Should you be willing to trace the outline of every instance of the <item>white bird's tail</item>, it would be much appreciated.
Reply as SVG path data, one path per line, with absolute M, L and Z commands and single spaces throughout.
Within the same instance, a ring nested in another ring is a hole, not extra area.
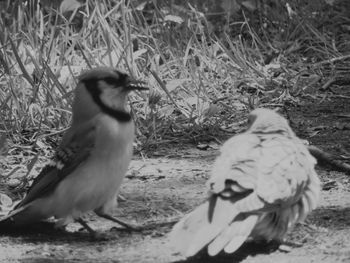
M 233 206 L 231 201 L 220 198 L 212 197 L 210 201 L 207 201 L 188 214 L 175 225 L 170 235 L 170 242 L 173 247 L 187 257 L 193 256 L 203 248 L 207 246 L 209 255 L 215 255 L 224 249 L 231 253 L 240 247 L 250 234 L 258 219 L 258 216 L 253 214 L 249 215 L 243 215 Z

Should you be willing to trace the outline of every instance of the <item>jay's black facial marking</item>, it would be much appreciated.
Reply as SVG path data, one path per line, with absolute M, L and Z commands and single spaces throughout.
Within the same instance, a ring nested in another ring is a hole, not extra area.
M 128 113 L 124 111 L 117 109 L 115 109 L 103 103 L 101 99 L 101 95 L 102 91 L 98 88 L 98 82 L 101 80 L 97 79 L 88 79 L 86 80 L 82 80 L 86 87 L 88 92 L 90 93 L 95 103 L 99 106 L 102 111 L 112 117 L 121 122 L 129 122 L 131 119 L 131 115 Z M 111 81 L 117 87 L 116 83 L 116 79 L 112 77 L 102 79 L 106 81 L 109 85 Z

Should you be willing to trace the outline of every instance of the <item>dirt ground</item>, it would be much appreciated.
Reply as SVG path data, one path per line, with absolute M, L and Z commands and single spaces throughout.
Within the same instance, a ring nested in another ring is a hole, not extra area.
M 108 236 L 108 240 L 92 240 L 86 231 L 81 231 L 80 226 L 76 224 L 69 225 L 66 232 L 55 230 L 45 225 L 24 232 L 0 234 L 0 262 L 153 262 L 193 262 L 235 262 L 254 263 L 317 262 L 321 263 L 350 262 L 350 176 L 318 165 L 317 171 L 323 183 L 322 198 L 318 208 L 312 212 L 304 224 L 300 224 L 288 235 L 288 241 L 300 243 L 301 247 L 295 247 L 288 253 L 278 250 L 275 244 L 267 244 L 247 243 L 233 255 L 221 255 L 210 259 L 204 252 L 194 258 L 187 260 L 176 254 L 167 246 L 167 235 L 171 226 L 167 225 L 139 233 L 131 233 L 115 230 L 115 224 L 92 215 L 88 217 L 89 223 L 96 230 Z M 172 221 L 199 204 L 205 197 L 204 183 L 208 177 L 211 165 L 218 152 L 215 146 L 202 151 L 194 146 L 169 146 L 158 149 L 150 158 L 143 159 L 136 156 L 132 162 L 121 193 L 125 200 L 119 202 L 119 207 L 115 209 L 114 215 L 130 223 L 137 225 L 154 222 Z M 287 107 L 286 112 L 294 129 L 299 136 L 328 152 L 349 157 L 350 147 L 350 113 L 349 92 L 342 91 L 342 96 L 328 96 L 321 103 L 319 98 L 306 97 L 296 106 Z

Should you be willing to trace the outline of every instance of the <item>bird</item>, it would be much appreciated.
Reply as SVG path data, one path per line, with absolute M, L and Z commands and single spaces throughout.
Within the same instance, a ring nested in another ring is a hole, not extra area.
M 220 153 L 213 165 L 210 176 L 206 183 L 208 193 L 207 200 L 179 220 L 174 226 L 169 235 L 169 241 L 172 248 L 179 253 L 186 257 L 192 257 L 206 248 L 209 256 L 215 256 L 221 252 L 234 253 L 247 240 L 266 241 L 273 241 L 286 245 L 285 239 L 286 233 L 291 230 L 296 223 L 302 222 L 311 211 L 316 208 L 320 194 L 320 181 L 314 168 L 316 161 L 308 151 L 302 140 L 297 137 L 290 127 L 286 119 L 273 110 L 262 108 L 257 108 L 248 115 L 248 127 L 245 132 L 232 137 L 225 142 L 220 149 Z
M 148 89 L 142 81 L 136 80 L 125 73 L 112 67 L 97 67 L 84 72 L 79 76 L 72 106 L 72 118 L 71 125 L 64 135 L 51 161 L 42 169 L 29 188 L 25 196 L 7 215 L 0 219 L 0 225 L 17 226 L 24 226 L 46 220 L 53 217 L 57 227 L 63 227 L 74 221 L 79 223 L 92 234 L 97 233 L 81 218 L 86 212 L 93 211 L 99 216 L 114 221 L 125 227 L 133 228 L 126 223 L 112 216 L 111 211 L 116 204 L 117 195 L 130 162 L 132 155 L 134 136 L 134 124 L 131 113 L 127 109 L 127 96 L 129 92 L 137 90 L 141 91 Z

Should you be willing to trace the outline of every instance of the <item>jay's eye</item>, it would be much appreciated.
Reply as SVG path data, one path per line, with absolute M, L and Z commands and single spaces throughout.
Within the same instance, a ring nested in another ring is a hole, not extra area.
M 102 79 L 108 84 L 111 85 L 120 86 L 121 82 L 120 84 L 121 80 L 119 79 L 118 79 L 111 77 L 107 77 Z

